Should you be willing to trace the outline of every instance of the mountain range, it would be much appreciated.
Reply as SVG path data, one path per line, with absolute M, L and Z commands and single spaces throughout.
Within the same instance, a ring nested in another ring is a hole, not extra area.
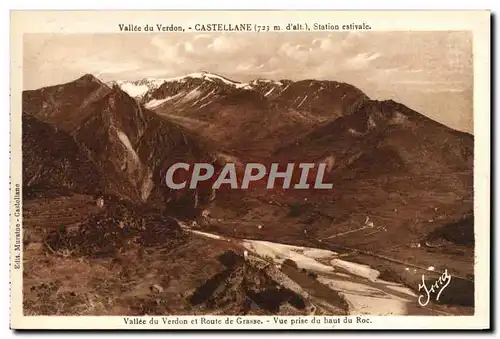
M 441 124 L 397 102 L 372 100 L 358 88 L 341 82 L 309 79 L 300 81 L 256 79 L 247 83 L 241 83 L 213 73 L 201 72 L 175 78 L 104 82 L 89 74 L 68 83 L 23 92 L 23 191 L 27 200 L 43 195 L 61 197 L 73 194 L 110 196 L 136 206 L 153 208 L 168 218 L 177 218 L 197 224 L 210 232 L 232 237 L 272 240 L 282 243 L 320 247 L 337 246 L 366 252 L 389 253 L 399 260 L 411 259 L 423 266 L 439 261 L 452 273 L 462 276 L 473 276 L 473 199 L 474 137 Z M 218 166 L 233 161 L 241 171 L 244 164 L 257 161 L 265 164 L 296 162 L 327 163 L 327 180 L 333 183 L 333 189 L 324 191 L 267 190 L 263 188 L 248 191 L 214 190 L 207 186 L 194 190 L 171 191 L 164 182 L 166 169 L 175 162 L 208 162 Z M 464 234 L 459 243 L 447 240 L 446 246 L 423 252 L 413 245 L 441 239 L 456 239 L 448 235 L 458 222 Z M 407 278 L 406 284 L 417 284 L 418 277 Z
M 119 84 L 120 88 L 134 97 L 146 107 L 155 111 L 158 115 L 167 118 L 216 142 L 219 149 L 238 154 L 251 153 L 256 155 L 269 156 L 269 151 L 278 145 L 292 140 L 295 136 L 304 134 L 327 120 L 347 114 L 368 97 L 358 89 L 347 84 L 330 81 L 307 80 L 295 82 L 288 80 L 275 81 L 259 79 L 246 83 L 240 83 L 212 73 L 204 72 L 170 79 L 145 79 L 134 82 L 112 82 Z

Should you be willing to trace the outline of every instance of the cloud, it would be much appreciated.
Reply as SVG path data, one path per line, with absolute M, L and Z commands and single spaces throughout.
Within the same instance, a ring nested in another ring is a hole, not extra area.
M 335 39 L 331 37 L 326 37 L 328 38 L 318 39 L 314 39 L 311 43 L 314 49 L 320 50 L 319 51 L 319 53 L 325 52 L 331 54 L 340 55 L 345 47 L 342 42 L 337 39 Z
M 166 59 L 174 61 L 180 58 L 181 56 L 179 52 L 179 47 L 185 45 L 181 43 L 172 44 L 165 40 L 158 37 L 155 37 L 151 39 L 151 45 L 155 47 L 156 47 L 158 53 L 160 57 Z
M 222 35 L 217 37 L 208 45 L 208 49 L 216 53 L 233 53 L 239 51 L 243 47 L 245 43 L 240 39 L 235 39 L 225 35 Z
M 189 42 L 186 42 L 183 44 L 184 48 L 185 51 L 190 53 L 194 52 L 194 48 L 193 44 Z
M 368 67 L 372 61 L 377 59 L 381 56 L 380 55 L 379 53 L 360 53 L 346 60 L 345 63 L 346 67 L 353 69 L 363 69 Z
M 305 45 L 293 45 L 289 43 L 285 43 L 280 47 L 279 51 L 283 56 L 296 60 L 303 60 L 309 56 L 311 51 L 312 51 L 312 48 L 304 46 Z
M 250 62 L 241 63 L 236 66 L 236 70 L 239 71 L 247 72 L 250 71 L 257 71 L 263 68 L 264 68 L 265 65 L 261 63 L 262 64 L 258 64 L 257 65 L 256 60 L 253 60 Z

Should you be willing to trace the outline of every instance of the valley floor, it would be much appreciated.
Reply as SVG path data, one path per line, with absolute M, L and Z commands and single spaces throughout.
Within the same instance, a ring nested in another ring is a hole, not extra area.
M 432 303 L 425 307 L 419 307 L 417 300 L 419 292 L 415 288 L 424 273 L 434 280 L 438 273 L 425 269 L 427 252 L 420 248 L 403 251 L 402 247 L 386 250 L 383 255 L 399 258 L 400 263 L 371 255 L 365 251 L 351 251 L 336 245 L 334 240 L 309 239 L 309 244 L 289 245 L 254 235 L 255 240 L 222 232 L 214 235 L 214 225 L 208 229 L 195 229 L 179 221 L 180 232 L 163 235 L 157 228 L 148 229 L 148 225 L 139 233 L 135 233 L 118 220 L 105 231 L 99 241 L 83 238 L 98 236 L 90 231 L 81 232 L 83 239 L 63 238 L 56 247 L 50 237 L 57 232 L 69 233 L 81 230 L 84 221 L 102 213 L 93 198 L 84 194 L 53 198 L 35 198 L 24 202 L 23 226 L 24 250 L 23 263 L 24 315 L 146 315 L 241 314 L 303 314 L 444 315 L 473 314 L 473 307 L 447 305 Z M 454 277 L 452 283 L 442 295 L 464 295 L 471 292 L 469 281 Z M 443 256 L 443 265 L 454 263 L 454 257 Z M 424 269 L 404 264 L 415 261 L 416 257 Z M 101 249 L 85 249 L 89 243 L 96 243 Z M 164 244 L 150 239 L 167 239 Z

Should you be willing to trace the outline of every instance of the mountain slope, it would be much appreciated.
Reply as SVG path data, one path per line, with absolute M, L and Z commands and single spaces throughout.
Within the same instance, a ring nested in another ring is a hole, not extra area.
M 374 172 L 377 167 L 381 170 L 385 168 L 388 175 L 393 174 L 391 169 L 416 174 L 428 172 L 438 173 L 443 172 L 472 170 L 473 162 L 473 135 L 453 130 L 426 117 L 394 101 L 364 101 L 353 114 L 339 118 L 315 130 L 305 137 L 279 149 L 275 154 L 289 159 L 316 160 L 329 157 L 335 162 L 332 167 L 334 172 L 345 170 L 351 172 L 356 169 L 367 168 Z
M 165 170 L 174 162 L 213 161 L 213 156 L 200 142 L 197 137 L 185 131 L 177 125 L 160 118 L 152 112 L 146 109 L 117 86 L 110 88 L 91 75 L 87 75 L 73 82 L 23 93 L 23 108 L 30 114 L 59 128 L 73 137 L 87 156 L 100 170 L 109 192 L 139 202 L 148 200 L 162 205 L 175 197 L 164 183 Z M 190 195 L 194 192 L 183 192 Z M 175 196 L 181 196 L 178 191 Z
M 58 130 L 51 125 L 44 123 L 29 115 L 22 113 L 22 126 L 23 130 L 22 137 L 23 177 L 24 194 L 27 198 L 34 194 L 41 193 L 54 189 L 58 191 L 64 190 L 82 193 L 96 193 L 103 185 L 99 171 L 80 149 L 74 139 L 64 131 Z
M 53 124 L 70 133 L 75 129 L 89 116 L 93 113 L 92 103 L 96 102 L 108 95 L 111 89 L 105 85 L 92 75 L 88 74 L 74 81 L 64 84 L 41 88 L 36 90 L 31 90 L 23 91 L 23 112 L 36 116 L 39 120 Z

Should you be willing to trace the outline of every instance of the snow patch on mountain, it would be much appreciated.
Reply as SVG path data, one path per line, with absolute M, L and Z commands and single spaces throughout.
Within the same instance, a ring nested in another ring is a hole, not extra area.
M 186 93 L 185 91 L 182 91 L 172 96 L 169 96 L 163 99 L 153 99 L 146 103 L 145 102 L 145 107 L 149 109 L 152 109 L 158 107 L 166 102 L 178 99 L 178 98 L 182 98 Z
M 142 98 L 147 92 L 158 88 L 167 81 L 166 79 L 154 78 L 145 78 L 140 80 L 134 81 L 127 81 L 121 80 L 108 82 L 107 84 L 110 88 L 114 85 L 118 85 L 122 90 L 134 98 Z
M 211 96 L 215 93 L 215 89 L 214 89 L 208 93 L 204 96 L 200 98 L 191 105 L 194 106 L 198 104 L 203 102 L 203 101 Z
M 246 83 L 242 83 L 234 81 L 231 80 L 219 75 L 207 72 L 201 72 L 197 73 L 191 73 L 184 77 L 191 78 L 197 78 L 206 80 L 211 81 L 215 81 L 217 80 L 222 82 L 227 85 L 232 86 L 236 88 L 249 89 L 253 89 L 253 88 L 250 84 Z
M 145 85 L 137 85 L 133 83 L 130 83 L 124 82 L 122 83 L 117 83 L 123 91 L 130 95 L 132 97 L 141 97 L 150 89 Z
M 304 103 L 308 96 L 309 95 L 305 95 L 305 96 L 302 100 L 297 107 L 298 108 Z
M 271 94 L 274 90 L 275 88 L 274 87 L 272 88 L 267 92 L 266 92 L 264 96 L 266 97 Z
M 278 81 L 267 79 L 257 79 L 250 82 L 251 85 L 268 84 L 272 84 L 276 85 L 281 86 L 284 84 L 280 81 Z
M 199 72 L 195 73 L 191 73 L 186 75 L 168 78 L 146 78 L 135 81 L 125 81 L 121 80 L 108 82 L 108 86 L 118 85 L 121 89 L 132 97 L 140 99 L 144 97 L 149 92 L 158 88 L 164 84 L 178 82 L 182 83 L 186 82 L 190 79 L 200 79 L 211 82 L 221 82 L 226 85 L 239 89 L 254 90 L 254 87 L 249 83 L 242 83 L 231 80 L 219 75 L 207 72 Z
M 159 106 L 168 101 L 172 100 L 175 96 L 170 96 L 163 99 L 157 100 L 159 99 L 153 99 L 146 103 L 145 106 L 146 108 L 151 109 L 155 108 Z
M 203 93 L 199 88 L 200 87 L 196 87 L 196 88 L 192 90 L 181 99 L 183 100 L 181 101 L 186 102 L 199 98 Z

